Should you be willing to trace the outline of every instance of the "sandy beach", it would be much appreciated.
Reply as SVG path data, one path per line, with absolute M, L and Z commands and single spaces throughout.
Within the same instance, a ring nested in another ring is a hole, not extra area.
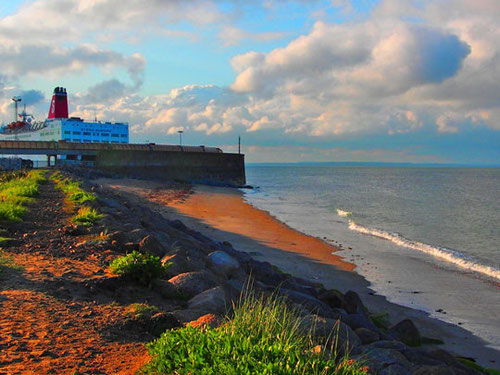
M 238 250 L 247 252 L 257 259 L 270 262 L 284 272 L 316 282 L 322 283 L 326 288 L 337 289 L 343 292 L 353 290 L 357 292 L 372 313 L 387 313 L 392 324 L 406 318 L 412 319 L 420 330 L 423 336 L 445 340 L 445 345 L 438 346 L 459 355 L 473 358 L 483 366 L 500 369 L 500 352 L 488 347 L 487 343 L 460 327 L 429 317 L 427 313 L 388 302 L 384 296 L 377 295 L 371 290 L 368 282 L 356 272 L 354 265 L 335 254 L 336 248 L 321 240 L 298 232 L 280 222 L 264 211 L 259 210 L 245 202 L 241 193 L 238 189 L 216 187 L 200 186 L 189 187 L 168 185 L 157 182 L 126 179 L 99 179 L 98 183 L 117 190 L 131 199 L 136 199 L 147 204 L 154 210 L 172 219 L 180 219 L 188 226 L 217 241 L 228 241 Z

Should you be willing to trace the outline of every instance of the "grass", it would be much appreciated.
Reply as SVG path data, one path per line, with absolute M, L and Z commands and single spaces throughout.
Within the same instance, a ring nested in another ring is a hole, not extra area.
M 469 359 L 461 357 L 457 357 L 457 360 L 468 367 L 469 367 L 483 374 L 488 375 L 500 375 L 500 371 L 493 369 L 489 368 L 485 368 L 481 366 L 475 362 Z
M 24 171 L 8 172 L 1 175 L 0 182 L 0 220 L 8 222 L 20 222 L 27 213 L 27 205 L 33 201 L 33 199 L 39 195 L 39 186 L 46 181 L 45 176 L 45 171 L 41 170 L 34 170 L 28 172 Z
M 57 188 L 61 190 L 64 194 L 67 202 L 71 210 L 77 210 L 76 214 L 71 219 L 73 223 L 89 226 L 95 225 L 102 219 L 103 215 L 99 213 L 96 209 L 86 206 L 86 204 L 96 201 L 96 196 L 86 191 L 81 188 L 81 183 L 64 176 L 61 172 L 54 172 L 50 178 L 55 183 Z
M 154 315 L 160 312 L 160 311 L 157 307 L 153 305 L 149 305 L 145 303 L 135 303 L 130 305 L 127 309 L 127 314 L 132 316 L 137 319 L 148 319 L 150 318 Z
M 81 224 L 87 226 L 92 226 L 98 223 L 102 219 L 103 215 L 99 213 L 96 209 L 91 208 L 87 206 L 82 206 L 84 207 L 80 207 L 76 215 L 72 217 L 72 222 L 77 224 Z
M 4 273 L 6 268 L 14 269 L 18 270 L 22 269 L 22 267 L 17 265 L 13 262 L 12 258 L 8 256 L 2 251 L 0 249 L 0 278 L 2 278 L 3 274 Z
M 249 292 L 234 309 L 234 316 L 218 328 L 194 328 L 190 326 L 164 332 L 162 336 L 147 346 L 152 359 L 141 371 L 146 374 L 259 374 L 366 374 L 367 370 L 359 363 L 344 357 L 336 361 L 323 348 L 319 349 L 311 334 L 303 332 L 300 327 L 301 319 L 294 310 L 289 308 L 283 299 L 258 297 Z
M 114 274 L 119 275 L 132 280 L 143 286 L 148 286 L 156 279 L 163 276 L 169 264 L 162 265 L 160 258 L 156 256 L 141 253 L 137 251 L 134 251 L 126 255 L 119 257 L 113 260 L 109 267 L 109 271 Z
M 81 183 L 64 176 L 59 172 L 54 172 L 51 177 L 51 180 L 55 182 L 56 186 L 65 194 L 67 200 L 73 203 L 78 206 L 86 203 L 96 201 L 96 196 L 92 194 L 87 192 L 81 188 Z

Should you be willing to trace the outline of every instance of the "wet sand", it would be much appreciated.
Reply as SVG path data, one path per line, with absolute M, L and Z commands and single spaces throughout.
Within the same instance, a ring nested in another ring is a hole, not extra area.
M 238 250 L 248 252 L 257 259 L 267 261 L 278 267 L 284 272 L 313 281 L 322 283 L 327 288 L 337 289 L 343 292 L 353 290 L 358 293 L 372 313 L 388 313 L 391 322 L 395 323 L 406 318 L 412 319 L 420 330 L 423 336 L 442 339 L 447 344 L 433 347 L 448 350 L 458 355 L 475 358 L 484 367 L 500 368 L 500 352 L 488 347 L 484 341 L 460 327 L 429 317 L 427 313 L 388 302 L 384 296 L 376 295 L 369 287 L 369 283 L 355 272 L 354 265 L 334 254 L 336 248 L 316 238 L 297 232 L 274 218 L 266 212 L 255 208 L 245 202 L 241 193 L 238 189 L 201 186 L 195 186 L 192 192 L 186 189 L 184 193 L 172 193 L 172 187 L 156 182 L 124 179 L 120 180 L 102 179 L 98 183 L 112 187 L 132 198 L 148 201 L 154 210 L 166 215 L 170 219 L 181 219 L 185 224 L 215 240 L 228 241 Z

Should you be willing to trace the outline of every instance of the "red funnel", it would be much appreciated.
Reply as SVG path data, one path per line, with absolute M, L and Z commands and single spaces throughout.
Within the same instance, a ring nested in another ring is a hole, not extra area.
M 65 88 L 59 87 L 55 87 L 49 111 L 48 119 L 63 118 L 68 118 L 68 108 L 67 93 Z

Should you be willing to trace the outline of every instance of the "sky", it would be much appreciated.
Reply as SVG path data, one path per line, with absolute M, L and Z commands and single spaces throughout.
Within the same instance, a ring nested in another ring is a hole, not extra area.
M 43 0 L 0 0 L 0 122 L 9 123 L 13 117 L 12 96 L 21 96 L 29 112 L 42 121 L 47 117 L 50 98 L 55 87 L 62 86 L 68 90 L 71 115 L 91 119 L 129 122 L 131 142 L 178 143 L 181 129 L 184 144 L 216 146 L 235 153 L 239 136 L 248 162 L 344 161 L 442 163 L 500 165 L 500 0 L 286 0 Z

